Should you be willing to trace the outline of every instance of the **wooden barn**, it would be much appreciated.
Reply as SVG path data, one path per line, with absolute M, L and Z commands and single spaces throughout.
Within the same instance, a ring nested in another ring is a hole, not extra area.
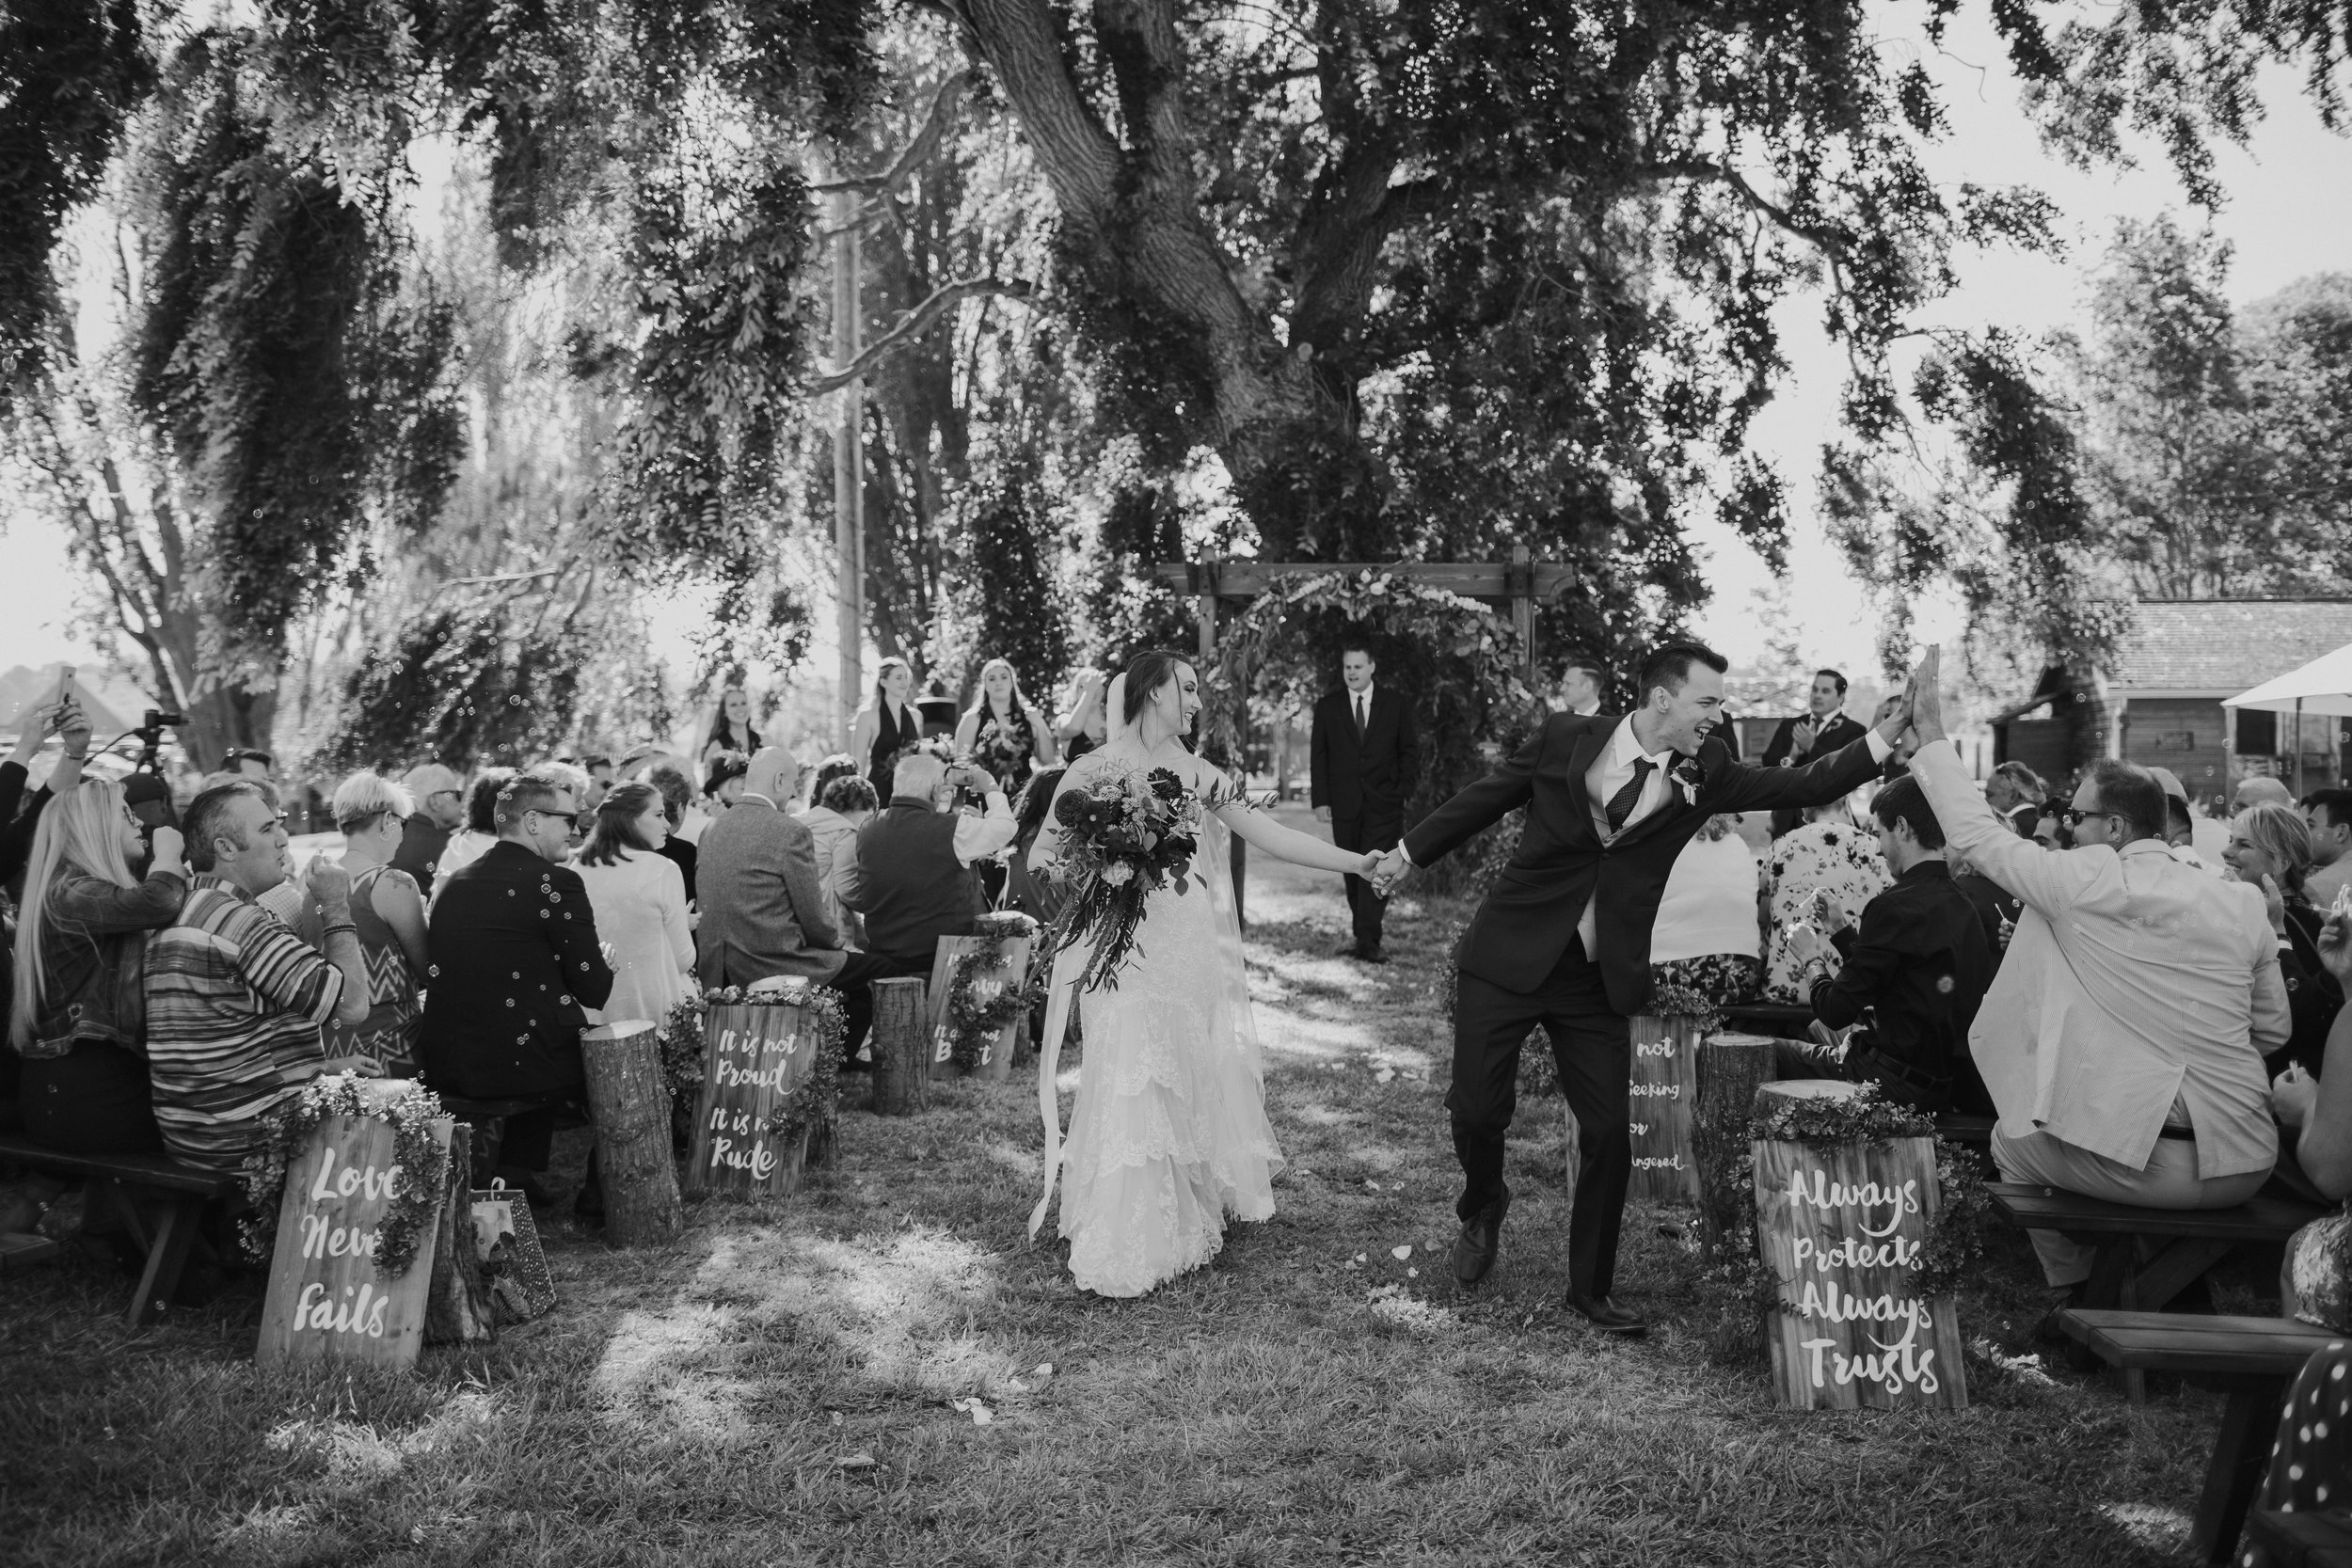
M 2063 784 L 2097 757 L 2111 757 L 2172 769 L 2197 797 L 2226 799 L 2244 777 L 2264 773 L 2293 780 L 2299 752 L 2305 791 L 2352 777 L 2352 721 L 2305 715 L 2298 734 L 2294 716 L 2223 708 L 2223 700 L 2352 641 L 2352 600 L 2143 600 L 2109 667 L 2084 671 L 2054 667 L 2045 671 L 2034 692 L 1993 716 L 1994 761 L 2020 760 L 2045 777 Z

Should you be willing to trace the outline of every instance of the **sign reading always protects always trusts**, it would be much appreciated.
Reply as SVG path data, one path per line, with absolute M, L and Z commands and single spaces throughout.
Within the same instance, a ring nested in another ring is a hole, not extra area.
M 1778 1282 L 1778 1306 L 1766 1323 L 1777 1392 L 1782 1404 L 1804 1408 L 1962 1408 L 1966 1405 L 1962 1338 L 1951 1296 L 1924 1297 L 1916 1285 L 1917 1269 L 1939 1198 L 1931 1139 L 1907 1136 L 1878 1144 L 1756 1140 L 1753 1145 L 1759 1236 L 1766 1264 Z
M 816 1045 L 823 1031 L 804 1008 L 791 1003 L 710 1006 L 705 1009 L 706 1076 L 698 1098 L 684 1185 L 688 1190 L 782 1196 L 797 1190 L 804 1164 L 808 1132 L 804 1126 L 787 1138 L 771 1130 L 777 1113 L 814 1071 Z

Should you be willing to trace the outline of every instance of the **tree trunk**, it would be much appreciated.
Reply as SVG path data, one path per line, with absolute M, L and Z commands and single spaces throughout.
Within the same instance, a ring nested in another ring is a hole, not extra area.
M 495 1306 L 477 1255 L 470 1208 L 472 1128 L 457 1121 L 453 1128 L 438 1234 L 428 1297 L 424 1339 L 428 1345 L 495 1342 Z
M 1093 27 L 1120 95 L 1125 147 L 1104 125 L 1073 77 L 1060 34 L 1071 22 L 1043 0 L 968 0 L 968 35 L 989 63 L 1057 199 L 1063 245 L 1082 271 L 1096 345 L 1168 388 L 1189 439 L 1216 449 L 1269 559 L 1347 559 L 1376 555 L 1386 476 L 1352 419 L 1353 379 L 1343 372 L 1319 376 L 1312 337 L 1286 343 L 1238 282 L 1239 272 L 1200 213 L 1183 96 L 1186 68 L 1172 8 L 1165 0 L 1125 0 L 1094 8 Z M 1360 318 L 1365 270 L 1347 259 L 1377 245 L 1393 220 L 1384 152 L 1359 159 L 1373 199 L 1360 211 L 1338 210 L 1313 232 L 1313 255 L 1292 257 L 1294 268 L 1325 301 L 1302 301 L 1297 313 L 1327 345 Z
M 608 1241 L 620 1247 L 657 1243 L 674 1239 L 682 1225 L 680 1198 L 671 1145 L 670 1097 L 661 1069 L 652 1024 L 592 1028 L 582 1038 L 582 1054 L 591 1114 L 595 1127 Z
M 1697 1093 L 1692 1130 L 1693 1155 L 1700 1181 L 1699 1215 L 1703 1248 L 1710 1259 L 1718 1254 L 1725 1236 L 1739 1231 L 1746 1200 L 1733 1191 L 1732 1173 L 1749 1154 L 1749 1130 L 1758 1086 L 1776 1078 L 1775 1042 L 1763 1037 L 1719 1033 L 1700 1042 L 1697 1053 Z
M 874 1018 L 872 1033 L 872 1109 L 880 1116 L 915 1115 L 927 1109 L 930 1046 L 927 984 L 912 977 L 872 981 Z

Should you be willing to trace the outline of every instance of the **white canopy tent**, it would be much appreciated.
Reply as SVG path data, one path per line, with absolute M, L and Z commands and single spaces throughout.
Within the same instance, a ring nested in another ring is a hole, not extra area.
M 2300 731 L 2300 716 L 2306 713 L 2352 718 L 2352 644 L 2347 644 L 2223 702 L 2227 708 L 2249 708 L 2296 715 L 2296 790 L 2302 794 Z

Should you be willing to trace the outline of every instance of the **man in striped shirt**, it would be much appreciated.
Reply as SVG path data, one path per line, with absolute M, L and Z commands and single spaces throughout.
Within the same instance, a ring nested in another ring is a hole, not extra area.
M 263 1114 L 322 1073 L 348 1070 L 378 1075 L 370 1058 L 326 1058 L 320 1027 L 326 1021 L 360 1023 L 369 1012 L 369 984 L 350 910 L 350 877 L 322 856 L 310 863 L 306 890 L 325 914 L 325 958 L 254 900 L 284 881 L 284 826 L 258 783 L 238 779 L 205 789 L 192 802 L 183 821 L 192 886 L 176 923 L 149 938 L 145 973 L 148 1047 L 155 1116 L 168 1151 L 186 1164 L 232 1175 L 259 1138 Z

